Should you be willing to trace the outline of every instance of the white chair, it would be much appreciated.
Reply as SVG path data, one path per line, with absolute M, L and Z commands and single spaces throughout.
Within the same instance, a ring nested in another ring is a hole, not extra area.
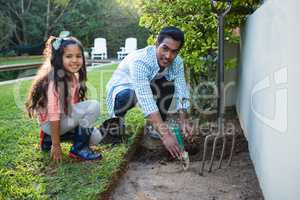
M 106 39 L 104 38 L 95 38 L 94 43 L 94 47 L 92 47 L 91 56 L 92 60 L 96 59 L 100 58 L 98 59 L 104 60 L 102 59 L 107 59 L 107 54 Z
M 127 38 L 125 41 L 125 47 L 121 47 L 121 49 L 122 50 L 117 52 L 117 56 L 118 60 L 121 60 L 122 59 L 130 53 L 136 50 L 137 48 L 137 40 L 138 39 L 130 37 L 132 38 Z

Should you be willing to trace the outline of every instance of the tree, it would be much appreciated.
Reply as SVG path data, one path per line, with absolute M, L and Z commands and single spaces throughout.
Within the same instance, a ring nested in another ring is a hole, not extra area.
M 15 26 L 14 24 L 9 17 L 7 17 L 2 14 L 0 14 L 0 46 L 0 50 L 3 47 L 7 46 L 9 42 L 9 39 L 12 35 L 13 33 L 14 28 L 15 30 Z
M 186 66 L 191 74 L 190 78 L 190 82 L 195 85 L 199 83 L 199 77 L 200 75 L 208 76 L 208 67 L 211 66 L 211 59 L 206 58 L 217 54 L 217 30 L 218 26 L 217 19 L 212 12 L 210 2 L 209 0 L 136 0 L 140 8 L 141 15 L 140 24 L 150 30 L 154 33 L 158 33 L 163 26 L 170 25 L 174 25 L 181 28 L 185 33 L 185 45 L 181 52 L 181 54 L 185 62 Z M 225 34 L 226 40 L 236 43 L 240 40 L 234 33 L 234 28 L 238 27 L 245 21 L 245 17 L 247 13 L 253 12 L 261 0 L 233 0 L 233 7 L 230 13 L 226 18 L 226 25 Z M 149 43 L 154 43 L 155 35 L 153 34 L 148 40 Z M 219 1 L 219 6 L 224 6 Z
M 86 48 L 93 46 L 93 40 L 97 37 L 103 37 L 107 39 L 108 45 L 108 52 L 112 58 L 123 44 L 126 37 L 134 37 L 138 38 L 138 44 L 140 48 L 146 45 L 146 39 L 148 36 L 148 32 L 145 28 L 139 27 L 139 17 L 135 7 L 123 0 L 59 0 L 21 0 L 14 0 L 8 1 L 4 0 L 0 0 L 0 9 L 3 17 L 0 16 L 0 20 L 5 17 L 11 26 L 7 26 L 6 31 L 8 33 L 12 32 L 2 47 L 31 46 L 35 44 L 42 44 L 51 35 L 57 36 L 61 30 L 70 30 L 72 35 L 80 39 Z
M 67 9 L 71 9 L 71 5 L 70 0 L 47 0 L 47 7 L 45 25 L 44 36 L 44 40 L 46 40 L 49 35 L 49 34 L 54 28 L 62 19 L 64 14 L 66 13 Z M 75 4 L 76 6 L 76 3 Z
M 2 15 L 10 21 L 13 26 L 13 37 L 9 37 L 9 42 L 13 45 L 26 45 L 38 42 L 41 42 L 41 35 L 44 41 L 48 35 L 59 23 L 63 15 L 69 7 L 69 0 L 47 0 L 46 5 L 44 0 L 14 0 L 8 1 L 0 0 L 0 8 L 3 13 Z
M 26 21 L 25 23 L 26 18 L 29 13 L 29 10 L 31 6 L 31 0 L 26 1 L 22 0 L 19 1 L 15 0 L 9 1 L 5 1 L 1 0 L 0 7 L 4 17 L 9 18 L 15 25 L 13 31 L 14 36 L 16 41 L 10 41 L 13 42 L 21 43 L 22 42 L 27 43 L 26 26 Z
M 139 17 L 135 8 L 129 7 L 125 4 L 123 4 L 118 0 L 113 0 L 109 1 L 105 0 L 79 0 L 75 6 L 64 15 L 64 19 L 59 25 L 59 30 L 65 29 L 68 30 L 82 41 L 87 50 L 93 46 L 94 39 L 98 37 L 104 37 L 107 41 L 109 57 L 115 57 L 117 52 L 121 46 L 123 46 L 126 37 L 134 37 L 138 38 L 138 43 L 139 47 L 144 47 L 146 44 L 146 39 L 148 36 L 148 32 L 145 28 L 139 27 Z

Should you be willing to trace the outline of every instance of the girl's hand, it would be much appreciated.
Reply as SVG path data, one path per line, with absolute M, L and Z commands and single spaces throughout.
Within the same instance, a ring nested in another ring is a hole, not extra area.
M 58 121 L 50 121 L 50 126 L 52 135 L 51 136 L 52 143 L 50 156 L 52 160 L 56 163 L 61 163 L 62 159 L 61 153 L 60 138 L 60 120 L 56 120 Z
M 52 144 L 51 149 L 51 151 L 50 156 L 52 160 L 56 163 L 58 163 L 58 164 L 62 162 L 61 149 L 61 148 L 60 144 L 55 144 L 57 145 Z

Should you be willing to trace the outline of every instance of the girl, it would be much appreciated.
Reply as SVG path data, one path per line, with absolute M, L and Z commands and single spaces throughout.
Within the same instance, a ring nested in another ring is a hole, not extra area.
M 89 147 L 90 144 L 98 144 L 104 137 L 97 128 L 90 128 L 100 114 L 100 107 L 98 102 L 94 100 L 86 100 L 86 94 L 87 90 L 86 83 L 87 78 L 86 71 L 85 61 L 82 44 L 75 37 L 67 37 L 70 32 L 64 32 L 57 38 L 51 36 L 48 40 L 44 51 L 45 61 L 38 73 L 31 87 L 26 104 L 27 111 L 30 117 L 37 115 L 41 126 L 40 141 L 42 151 L 47 151 L 51 150 L 50 156 L 54 161 L 59 163 L 62 159 L 61 152 L 61 139 L 66 138 L 72 138 L 74 143 L 69 152 L 69 156 L 83 161 L 102 159 L 101 153 L 92 152 Z

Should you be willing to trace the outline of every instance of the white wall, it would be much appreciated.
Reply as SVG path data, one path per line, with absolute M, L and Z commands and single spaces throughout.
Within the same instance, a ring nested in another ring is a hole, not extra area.
M 258 10 L 249 17 L 243 37 L 242 44 L 242 61 L 239 71 L 239 77 L 237 101 L 237 108 L 242 126 L 248 139 L 251 158 L 254 164 L 257 175 L 266 200 L 300 200 L 300 79 L 300 0 L 267 0 Z

